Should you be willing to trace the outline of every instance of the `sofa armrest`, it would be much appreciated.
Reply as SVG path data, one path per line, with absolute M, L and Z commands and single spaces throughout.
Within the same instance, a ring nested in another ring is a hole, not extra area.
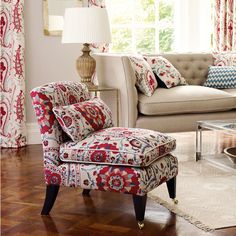
M 119 111 L 120 126 L 127 127 L 135 127 L 138 114 L 137 106 L 138 102 L 138 97 L 137 90 L 135 86 L 136 80 L 135 75 L 130 63 L 128 56 L 122 55 L 102 53 L 94 54 L 97 65 L 96 69 L 97 73 L 97 78 L 100 86 L 110 87 L 114 87 L 119 89 Z M 111 106 L 111 101 L 111 97 L 105 96 L 105 95 L 101 97 L 107 104 Z

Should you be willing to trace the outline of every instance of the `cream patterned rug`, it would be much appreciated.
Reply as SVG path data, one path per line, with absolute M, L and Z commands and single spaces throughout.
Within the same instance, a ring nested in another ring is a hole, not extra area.
M 236 172 L 217 168 L 206 161 L 203 160 L 196 163 L 191 161 L 179 163 L 179 173 L 177 177 L 177 198 L 179 202 L 178 205 L 174 205 L 168 195 L 166 184 L 160 186 L 148 194 L 149 197 L 178 215 L 182 216 L 191 223 L 203 230 L 208 231 L 221 228 L 236 226 Z

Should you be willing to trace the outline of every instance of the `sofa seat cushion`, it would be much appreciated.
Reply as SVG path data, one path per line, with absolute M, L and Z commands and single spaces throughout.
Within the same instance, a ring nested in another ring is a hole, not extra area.
M 144 129 L 112 127 L 95 132 L 82 141 L 76 142 L 71 141 L 64 143 L 60 146 L 60 159 L 64 162 L 93 163 L 111 165 L 124 165 L 141 167 L 150 165 L 155 160 L 169 153 L 175 149 L 176 143 L 175 139 L 167 135 L 154 131 Z
M 158 88 L 150 98 L 146 97 L 139 93 L 139 102 L 138 104 L 139 112 L 145 115 L 167 115 L 172 114 L 195 113 L 204 113 L 230 110 L 236 108 L 236 97 L 231 94 L 226 92 L 222 90 L 200 86 L 188 85 L 190 86 L 181 86 L 175 87 L 170 89 Z
M 234 96 L 235 98 L 236 96 L 236 88 L 233 88 L 229 89 L 222 89 L 222 91 L 224 91 Z

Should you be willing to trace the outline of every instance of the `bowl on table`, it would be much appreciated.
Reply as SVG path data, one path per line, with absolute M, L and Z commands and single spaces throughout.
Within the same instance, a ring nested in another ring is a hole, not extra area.
M 224 151 L 224 152 L 231 161 L 235 164 L 236 164 L 236 147 L 227 147 L 229 148 L 225 148 Z

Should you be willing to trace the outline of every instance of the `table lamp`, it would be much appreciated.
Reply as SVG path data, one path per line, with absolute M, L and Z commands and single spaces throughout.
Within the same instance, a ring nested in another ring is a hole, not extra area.
M 105 8 L 94 7 L 90 8 L 86 7 L 82 7 L 80 8 L 66 8 L 64 18 L 64 25 L 62 35 L 62 43 L 83 43 L 82 55 L 77 59 L 76 64 L 77 69 L 78 73 L 81 78 L 81 82 L 86 84 L 88 87 L 92 87 L 96 86 L 90 81 L 95 71 L 96 66 L 96 62 L 94 58 L 90 56 L 90 49 L 89 44 L 94 43 L 111 43 L 111 35 L 109 21 L 107 12 Z

